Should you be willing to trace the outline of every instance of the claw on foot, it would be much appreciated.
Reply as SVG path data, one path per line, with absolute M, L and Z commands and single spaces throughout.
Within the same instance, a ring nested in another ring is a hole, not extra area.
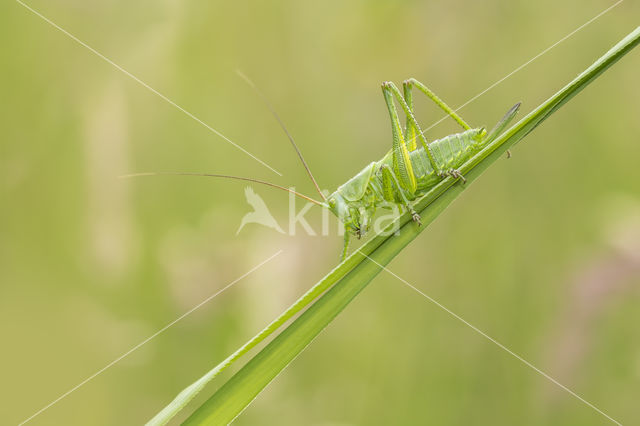
M 439 176 L 443 179 L 450 176 L 452 177 L 461 179 L 463 183 L 466 183 L 466 180 L 464 176 L 456 169 L 452 169 L 447 171 L 439 173 Z
M 511 151 L 509 150 L 506 151 L 507 159 L 510 159 L 512 156 Z
M 450 176 L 454 177 L 455 178 L 460 178 L 464 184 L 465 182 L 466 184 L 466 179 L 457 169 L 453 169 L 448 172 Z
M 420 216 L 417 212 L 413 211 L 411 212 L 413 221 L 416 222 L 420 226 L 422 225 L 421 221 L 421 217 Z

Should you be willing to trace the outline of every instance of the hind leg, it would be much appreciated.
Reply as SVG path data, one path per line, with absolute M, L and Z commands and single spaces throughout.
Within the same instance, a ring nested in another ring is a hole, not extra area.
M 438 175 L 442 176 L 443 174 L 436 162 L 423 134 L 421 129 L 414 117 L 413 113 L 397 87 L 391 82 L 384 82 L 382 86 L 383 92 L 394 123 L 394 132 L 400 132 L 400 123 L 393 102 L 393 97 L 400 104 L 404 112 L 410 127 L 414 129 L 424 149 L 430 163 L 433 169 Z M 412 183 L 411 187 L 406 186 L 406 179 L 402 171 L 396 167 L 396 142 L 394 138 L 394 172 L 403 187 L 413 194 L 415 191 L 416 185 Z M 400 134 L 402 142 L 403 156 L 406 156 L 406 162 L 410 165 L 407 146 L 404 139 Z M 410 177 L 415 181 L 415 176 Z
M 404 82 L 405 86 L 412 87 L 410 86 L 414 85 L 435 103 L 459 124 L 465 130 L 470 130 L 471 128 L 456 112 L 443 101 L 430 89 L 422 83 L 414 78 L 410 78 Z

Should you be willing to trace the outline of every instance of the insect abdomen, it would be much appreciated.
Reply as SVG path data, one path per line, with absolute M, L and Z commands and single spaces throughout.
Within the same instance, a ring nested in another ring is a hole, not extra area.
M 481 129 L 471 129 L 464 132 L 450 135 L 429 144 L 430 149 L 439 168 L 444 171 L 457 168 L 483 148 L 482 139 L 478 136 L 485 130 Z M 412 166 L 418 182 L 418 189 L 424 189 L 432 186 L 441 180 L 435 173 L 423 148 L 421 147 L 411 153 Z

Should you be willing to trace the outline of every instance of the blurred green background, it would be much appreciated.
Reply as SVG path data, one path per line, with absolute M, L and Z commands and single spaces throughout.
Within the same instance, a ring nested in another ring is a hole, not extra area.
M 274 253 L 282 254 L 31 420 L 29 424 L 115 425 L 144 423 L 186 386 L 246 341 L 335 265 L 343 241 L 337 236 L 286 235 L 252 224 L 235 235 L 242 216 L 249 211 L 242 184 L 203 178 L 163 177 L 120 180 L 118 175 L 141 171 L 223 172 L 269 180 L 312 194 L 314 190 L 280 128 L 253 91 L 234 72 L 239 68 L 256 82 L 289 126 L 322 187 L 331 190 L 390 149 L 390 127 L 379 86 L 381 81 L 418 77 L 454 107 L 460 105 L 609 6 L 610 1 L 359 1 L 181 2 L 176 0 L 91 2 L 31 0 L 29 5 L 284 174 L 279 177 L 14 1 L 0 4 L 1 60 L 0 243 L 1 423 L 18 424 Z M 512 159 L 498 162 L 390 265 L 390 269 L 626 425 L 640 423 L 640 291 L 640 85 L 640 49 L 632 52 L 517 146 Z M 608 420 L 390 276 L 382 273 L 236 421 L 238 425 L 524 424 L 601 425 Z M 640 4 L 628 0 L 461 111 L 470 124 L 491 126 L 518 100 L 526 113 L 557 90 L 639 24 Z M 286 227 L 289 206 L 286 194 L 254 186 L 282 227 Z M 425 128 L 442 116 L 441 112 L 417 95 L 417 117 Z M 448 120 L 426 133 L 431 140 L 457 130 Z M 319 231 L 322 215 L 315 210 L 306 218 Z M 227 377 L 220 377 L 202 396 L 201 402 Z

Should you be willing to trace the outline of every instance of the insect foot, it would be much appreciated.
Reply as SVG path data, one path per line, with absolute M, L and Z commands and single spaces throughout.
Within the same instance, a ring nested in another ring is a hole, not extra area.
M 460 178 L 464 184 L 465 182 L 466 184 L 466 180 L 464 176 L 456 169 L 452 169 L 448 171 L 447 174 L 455 178 Z
M 422 225 L 421 218 L 419 214 L 413 210 L 411 210 L 412 218 L 414 222 L 415 222 L 420 226 Z

